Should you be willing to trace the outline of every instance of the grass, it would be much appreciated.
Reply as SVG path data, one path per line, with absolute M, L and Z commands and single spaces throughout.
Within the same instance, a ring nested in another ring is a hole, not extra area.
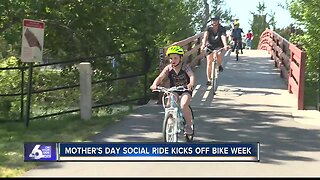
M 112 113 L 107 113 L 107 111 L 99 111 L 89 120 L 81 120 L 79 115 L 62 115 L 51 118 L 32 120 L 27 128 L 23 122 L 1 122 L 0 131 L 0 177 L 17 177 L 21 175 L 25 172 L 37 166 L 40 163 L 34 162 L 24 162 L 24 142 L 82 142 L 87 141 L 94 135 L 99 133 L 109 125 L 117 121 L 131 112 L 132 108 L 128 108 L 120 107 L 122 108 L 113 109 Z
M 317 109 L 317 106 L 319 94 L 320 92 L 317 92 L 319 87 L 318 88 L 318 84 L 316 82 L 310 83 L 312 82 L 305 82 L 305 86 L 304 99 L 304 105 L 308 110 L 308 108 Z

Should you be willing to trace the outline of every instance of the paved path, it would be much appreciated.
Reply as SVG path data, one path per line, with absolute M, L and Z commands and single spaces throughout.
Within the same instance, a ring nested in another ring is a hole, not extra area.
M 295 106 L 296 102 L 294 97 L 287 92 L 285 83 L 279 78 L 279 72 L 273 67 L 273 63 L 265 51 L 249 50 L 240 56 L 240 61 L 234 61 L 233 53 L 225 58 L 224 65 L 224 71 L 219 77 L 217 93 L 214 98 L 212 93 L 207 94 L 209 88 L 205 84 L 205 60 L 195 71 L 198 86 L 191 103 L 196 119 L 196 131 L 195 142 L 203 142 L 222 141 L 226 142 L 239 141 L 261 142 L 260 162 L 198 162 L 194 163 L 188 162 L 162 162 L 158 163 L 146 162 L 132 162 L 128 163 L 120 162 L 67 162 L 45 163 L 41 166 L 26 173 L 22 177 L 144 177 L 279 177 L 320 176 L 320 117 L 320 113 L 315 111 L 297 111 Z M 131 114 L 93 138 L 93 141 L 102 142 L 162 142 L 161 130 L 163 114 L 163 108 L 152 101 L 147 105 L 139 107 Z

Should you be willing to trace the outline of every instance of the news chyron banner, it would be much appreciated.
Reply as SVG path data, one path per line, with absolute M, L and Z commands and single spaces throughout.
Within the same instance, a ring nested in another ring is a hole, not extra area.
M 259 162 L 259 148 L 260 144 L 258 142 L 252 143 L 90 143 L 84 142 L 86 143 L 24 143 L 24 161 L 105 161 L 184 161 L 229 161 L 233 162 L 237 161 L 242 162 Z

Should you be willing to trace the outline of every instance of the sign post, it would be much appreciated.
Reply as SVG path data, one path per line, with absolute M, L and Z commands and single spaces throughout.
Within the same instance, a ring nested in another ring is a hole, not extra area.
M 44 22 L 40 21 L 33 20 L 27 19 L 23 19 L 22 41 L 21 58 L 21 62 L 25 62 L 29 64 L 29 74 L 28 72 L 29 77 L 28 79 L 27 98 L 26 117 L 25 122 L 27 127 L 28 127 L 29 121 L 31 101 L 32 81 L 32 77 L 33 63 L 36 62 L 42 62 L 43 49 L 44 35 L 44 29 L 45 25 Z

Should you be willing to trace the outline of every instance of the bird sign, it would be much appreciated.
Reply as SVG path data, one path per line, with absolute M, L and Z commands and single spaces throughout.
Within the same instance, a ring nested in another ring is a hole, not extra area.
M 42 62 L 43 49 L 44 37 L 44 26 L 45 26 L 44 22 L 40 21 L 32 20 L 28 19 L 24 19 L 23 22 L 22 40 L 21 59 L 22 62 Z

